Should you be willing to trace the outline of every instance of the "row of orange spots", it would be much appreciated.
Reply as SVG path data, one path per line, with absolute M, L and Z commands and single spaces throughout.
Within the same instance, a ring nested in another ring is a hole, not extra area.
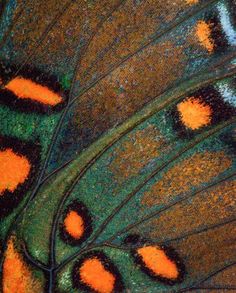
M 62 102 L 62 97 L 59 95 L 55 93 L 47 87 L 36 83 L 28 79 L 20 77 L 17 77 L 13 79 L 4 87 L 7 89 L 12 92 L 20 99 L 30 99 L 37 102 L 42 103 L 46 105 L 54 106 Z
M 25 156 L 21 155 L 15 153 L 12 149 L 9 148 L 3 151 L 0 151 L 0 195 L 4 193 L 3 192 L 7 190 L 13 193 L 18 186 L 18 185 L 24 183 L 25 181 L 28 177 L 31 169 L 31 165 L 29 161 Z
M 112 272 L 108 271 L 104 266 L 100 259 L 94 256 L 85 260 L 79 269 L 79 275 L 82 282 L 94 290 L 100 293 L 108 293 L 113 292 L 115 285 L 116 278 Z
M 84 232 L 84 222 L 82 217 L 75 211 L 69 211 L 64 220 L 64 226 L 66 231 L 69 235 L 77 240 L 81 238 L 83 236 Z
M 193 130 L 195 130 L 208 125 L 211 123 L 212 115 L 212 110 L 210 106 L 206 104 L 198 98 L 191 97 L 186 100 L 183 101 L 177 105 L 177 109 L 180 115 L 180 119 L 184 125 L 184 126 Z
M 211 36 L 211 24 L 210 24 L 205 21 L 201 20 L 197 22 L 196 29 L 196 35 L 201 45 L 210 53 L 212 53 L 214 49 L 214 41 Z
M 151 271 L 151 273 L 157 277 L 165 278 L 166 279 L 173 280 L 173 281 L 178 279 L 180 274 L 176 263 L 168 257 L 165 251 L 161 248 L 157 246 L 146 246 L 141 248 L 137 249 L 137 252 L 140 257 L 146 268 Z
M 22 257 L 15 248 L 14 243 L 14 238 L 11 238 L 8 243 L 7 249 L 5 253 L 5 257 L 3 265 L 3 293 L 39 293 L 44 291 L 40 283 L 36 280 L 34 278 L 28 267 L 24 261 Z

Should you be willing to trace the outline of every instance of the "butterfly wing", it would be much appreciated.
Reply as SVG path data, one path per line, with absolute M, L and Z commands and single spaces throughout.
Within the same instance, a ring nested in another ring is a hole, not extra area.
M 226 289 L 229 283 L 221 281 L 224 274 L 231 276 L 234 262 L 234 218 L 235 164 L 234 160 L 235 144 L 235 51 L 233 19 L 229 8 L 235 4 L 231 1 L 210 1 L 206 3 L 195 1 L 182 1 L 176 6 L 171 1 L 156 3 L 141 3 L 130 1 L 103 1 L 84 6 L 90 23 L 80 28 L 85 19 L 78 14 L 81 8 L 67 4 L 72 13 L 56 13 L 50 19 L 52 26 L 41 24 L 50 29 L 44 40 L 44 50 L 26 45 L 37 67 L 49 66 L 50 70 L 55 71 L 66 92 L 65 105 L 58 109 L 64 113 L 53 112 L 54 107 L 43 107 L 47 119 L 55 116 L 53 144 L 45 143 L 45 150 L 50 151 L 43 168 L 47 178 L 39 183 L 34 196 L 15 224 L 9 235 L 3 261 L 3 288 L 16 281 L 7 273 L 9 260 L 14 259 L 26 279 L 24 287 L 39 292 L 44 288 L 48 291 L 70 292 L 85 291 L 108 292 L 129 290 L 133 292 L 176 291 L 218 286 Z M 33 108 L 37 118 L 43 121 L 41 108 Z M 61 34 L 67 36 L 64 48 L 58 40 Z M 78 39 L 74 40 L 67 35 L 70 26 L 72 35 L 77 34 Z M 19 39 L 15 38 L 12 43 L 19 46 Z M 24 115 L 27 107 L 23 107 L 19 115 Z M 69 15 L 79 15 L 77 22 Z M 74 53 L 70 60 L 67 50 Z M 36 13 L 42 10 L 34 6 Z M 52 137 L 46 134 L 48 142 Z M 112 37 L 106 38 L 109 31 Z M 72 22 L 72 27 L 65 21 Z

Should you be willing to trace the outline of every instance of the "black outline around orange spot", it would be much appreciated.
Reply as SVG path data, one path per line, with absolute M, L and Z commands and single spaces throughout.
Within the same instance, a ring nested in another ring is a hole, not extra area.
M 190 94 L 182 101 L 175 105 L 173 109 L 168 113 L 168 117 L 170 115 L 173 122 L 173 128 L 178 134 L 181 138 L 193 138 L 194 135 L 201 132 L 204 129 L 212 125 L 215 125 L 221 122 L 229 119 L 236 114 L 236 109 L 228 103 L 224 101 L 223 97 L 221 95 L 212 85 L 205 87 L 200 89 Z M 210 106 L 212 110 L 211 123 L 196 130 L 192 130 L 184 125 L 181 120 L 180 114 L 177 108 L 177 105 L 182 102 L 189 99 L 191 97 L 193 97 L 200 100 L 203 104 Z
M 86 206 L 82 203 L 76 200 L 69 204 L 63 214 L 63 219 L 60 223 L 59 225 L 60 231 L 60 236 L 62 240 L 66 243 L 71 245 L 72 246 L 77 246 L 79 245 L 87 239 L 91 235 L 92 231 L 92 220 L 88 210 Z M 73 238 L 65 229 L 64 225 L 64 221 L 69 211 L 74 211 L 79 215 L 80 215 L 83 220 L 84 224 L 84 232 L 82 236 L 78 239 Z
M 25 182 L 19 185 L 14 192 L 6 191 L 0 196 L 0 219 L 10 214 L 13 209 L 16 208 L 20 201 L 22 200 L 29 189 L 37 173 L 40 162 L 40 158 L 41 148 L 38 142 L 34 142 L 36 143 L 22 141 L 18 139 L 7 136 L 0 136 L 0 151 L 3 151 L 8 148 L 12 149 L 14 153 L 25 156 L 29 160 L 31 167 L 29 175 Z
M 48 74 L 47 73 L 37 69 L 29 66 L 26 66 L 22 68 L 17 76 L 24 78 L 29 79 L 39 85 L 48 87 L 51 90 L 62 97 L 62 102 L 54 106 L 47 105 L 43 103 L 38 102 L 31 99 L 19 99 L 14 93 L 7 89 L 0 89 L 0 103 L 4 104 L 15 110 L 19 110 L 25 112 L 30 113 L 34 112 L 44 114 L 51 114 L 59 111 L 63 109 L 67 102 L 68 92 L 63 90 L 56 77 Z M 13 75 L 17 72 L 17 65 L 12 65 L 10 66 L 0 61 L 0 74 L 1 82 L 3 87 L 16 76 Z
M 136 263 L 140 266 L 141 270 L 155 280 L 159 281 L 165 284 L 172 286 L 180 283 L 183 281 L 185 274 L 185 267 L 183 263 L 177 253 L 173 248 L 161 245 L 155 245 L 151 244 L 147 246 L 156 246 L 163 250 L 169 259 L 175 263 L 176 264 L 179 275 L 177 279 L 171 279 L 163 277 L 157 275 L 151 270 L 147 267 L 143 261 L 141 256 L 137 253 L 137 249 L 133 250 L 133 255 Z M 144 246 L 139 247 L 140 248 Z
M 114 292 L 123 292 L 124 290 L 124 286 L 121 275 L 120 274 L 117 268 L 113 263 L 102 251 L 98 250 L 87 253 L 81 259 L 77 261 L 73 267 L 72 274 L 72 279 L 74 288 L 84 290 L 87 292 L 98 292 L 86 284 L 80 279 L 79 270 L 85 260 L 95 257 L 99 260 L 100 260 L 106 270 L 113 274 L 115 277 L 115 284 L 113 293 Z

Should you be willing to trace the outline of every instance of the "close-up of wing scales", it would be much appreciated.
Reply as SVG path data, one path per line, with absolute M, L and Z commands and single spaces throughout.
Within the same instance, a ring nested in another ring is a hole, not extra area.
M 230 0 L 60 0 L 1 0 L 0 5 L 0 259 L 0 293 L 74 293 L 78 292 L 111 293 L 122 292 L 131 293 L 182 292 L 211 293 L 236 292 L 235 276 L 236 260 L 235 222 L 236 204 L 236 0 Z

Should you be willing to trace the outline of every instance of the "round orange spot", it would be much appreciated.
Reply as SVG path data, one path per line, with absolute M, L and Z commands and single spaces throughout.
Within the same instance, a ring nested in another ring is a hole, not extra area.
M 212 110 L 210 106 L 205 104 L 199 99 L 192 97 L 178 104 L 177 108 L 180 114 L 180 118 L 183 124 L 187 127 L 193 130 L 195 130 L 199 128 L 207 125 L 210 124 L 211 120 Z
M 100 260 L 95 257 L 94 257 L 84 261 L 82 265 L 79 270 L 80 272 L 80 277 L 82 282 L 94 290 L 95 290 L 100 293 L 108 293 L 113 291 L 114 290 L 115 282 L 115 276 L 110 272 L 104 268 L 104 266 Z
M 9 148 L 3 151 L 0 151 L 0 196 L 4 191 L 8 190 L 8 191 L 12 192 L 16 189 L 19 184 L 24 183 L 24 182 L 27 178 L 30 172 L 31 167 L 30 163 L 26 157 L 24 156 L 19 155 L 13 152 L 13 150 Z
M 69 211 L 65 218 L 64 223 L 65 230 L 66 230 L 69 235 L 76 239 L 80 239 L 84 232 L 84 222 L 81 216 L 75 211 Z
M 153 246 L 148 246 L 140 248 L 137 251 L 138 255 L 141 256 L 143 262 L 147 268 L 148 269 L 153 272 L 156 276 L 158 276 L 169 279 L 177 279 L 179 276 L 179 274 L 177 266 L 174 261 L 170 260 L 163 249 Z
M 58 104 L 62 101 L 62 97 L 52 91 L 47 87 L 41 85 L 34 82 L 29 79 L 26 79 L 21 77 L 17 77 L 13 79 L 4 87 L 7 89 L 13 92 L 18 98 L 23 99 L 29 99 L 48 105 L 54 106 Z
M 196 35 L 199 40 L 201 45 L 206 48 L 209 53 L 212 53 L 214 49 L 214 42 L 212 38 L 211 37 L 211 25 L 207 23 L 206 22 L 201 20 L 202 21 L 198 21 L 196 28 Z

